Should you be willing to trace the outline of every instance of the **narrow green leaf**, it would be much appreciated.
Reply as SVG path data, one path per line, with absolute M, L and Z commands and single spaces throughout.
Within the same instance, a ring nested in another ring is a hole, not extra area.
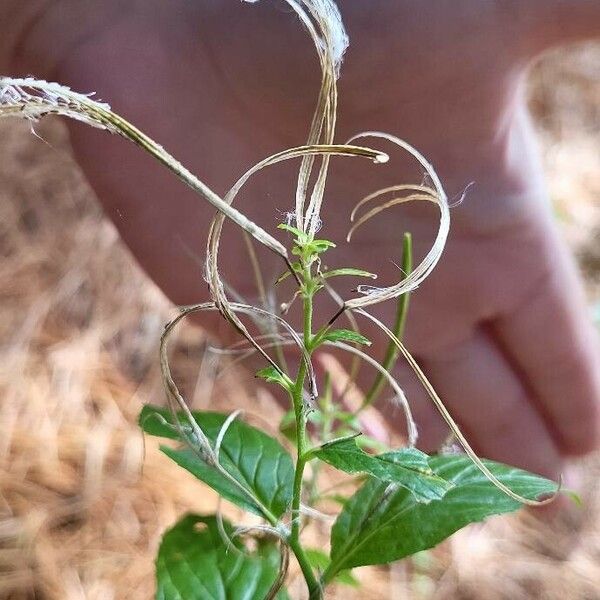
M 293 387 L 293 383 L 291 379 L 284 374 L 278 371 L 274 366 L 270 365 L 256 372 L 256 376 L 263 379 L 269 383 L 275 383 L 279 385 L 285 389 L 289 391 Z
M 357 445 L 360 449 L 380 453 L 384 453 L 389 450 L 389 446 L 374 438 L 363 433 L 360 437 L 355 440 Z
M 275 284 L 276 285 L 280 284 L 281 283 L 287 279 L 291 274 L 290 270 L 286 270 L 276 279 Z
M 428 461 L 429 457 L 425 453 L 413 448 L 406 448 L 376 456 L 365 453 L 356 444 L 356 439 L 347 439 L 324 444 L 320 449 L 315 451 L 317 457 L 338 469 L 350 474 L 361 473 L 369 474 L 382 481 L 397 484 L 413 493 L 415 501 L 425 503 L 442 498 L 453 485 L 449 482 L 435 475 L 429 466 Z
M 332 248 L 337 247 L 333 242 L 326 240 L 305 240 L 304 243 L 301 239 L 297 239 L 296 244 L 292 249 L 292 254 L 302 257 L 302 260 L 306 263 L 313 262 L 317 257 L 317 255 L 321 254 Z
M 265 433 L 239 420 L 234 420 L 229 426 L 222 440 L 219 457 L 221 466 L 241 485 L 234 484 L 217 469 L 203 460 L 187 445 L 177 449 L 161 446 L 161 450 L 178 464 L 215 490 L 226 499 L 251 512 L 263 516 L 265 507 L 276 520 L 285 513 L 291 503 L 294 472 L 292 458 L 277 441 Z M 184 442 L 174 424 L 173 417 L 168 409 L 152 406 L 144 406 L 138 422 L 147 434 Z M 213 446 L 228 416 L 212 412 L 193 412 L 194 417 Z M 185 431 L 190 427 L 181 413 L 178 417 L 181 428 Z
M 323 341 L 338 342 L 344 342 L 360 344 L 370 346 L 371 344 L 370 340 L 361 334 L 351 330 L 343 329 L 335 329 L 327 332 L 322 338 Z
M 322 253 L 326 251 L 331 248 L 335 248 L 336 244 L 328 240 L 318 239 L 314 239 L 306 246 L 312 248 L 310 249 L 317 253 Z
M 307 241 L 308 237 L 306 233 L 297 228 L 285 223 L 282 223 L 277 226 L 278 228 L 286 231 L 295 235 L 300 243 L 303 243 Z
M 317 548 L 307 548 L 305 552 L 309 562 L 312 567 L 319 572 L 323 573 L 331 562 L 327 553 Z M 353 587 L 359 587 L 360 583 L 354 576 L 350 570 L 346 570 L 338 573 L 332 582 Z
M 157 585 L 156 600 L 251 600 L 265 597 L 278 577 L 280 556 L 277 544 L 259 541 L 256 551 L 250 552 L 238 538 L 232 539 L 232 547 L 221 536 L 216 518 L 212 516 L 187 515 L 163 535 L 156 562 Z M 232 538 L 233 528 L 226 520 L 223 524 L 227 538 Z M 277 600 L 284 600 L 289 597 L 283 588 L 277 595 Z
M 442 499 L 425 504 L 416 502 L 413 495 L 406 490 L 375 479 L 368 480 L 346 504 L 332 528 L 331 564 L 323 578 L 330 580 L 338 571 L 358 566 L 388 563 L 433 547 L 469 523 L 481 521 L 490 516 L 514 511 L 522 506 L 496 488 L 466 456 L 436 456 L 429 459 L 429 464 L 435 473 L 455 485 Z M 557 486 L 554 482 L 518 469 L 490 461 L 484 462 L 499 480 L 519 494 L 531 500 L 556 492 Z
M 292 273 L 289 269 L 286 269 L 275 281 L 275 285 L 277 285 L 287 279 Z M 299 273 L 303 272 L 302 271 L 301 264 L 300 266 L 299 262 L 296 261 L 290 264 L 294 272 Z
M 353 268 L 340 268 L 329 271 L 323 272 L 323 278 L 327 279 L 330 278 L 340 276 L 350 276 L 363 277 L 375 279 L 378 278 L 376 274 L 364 270 Z

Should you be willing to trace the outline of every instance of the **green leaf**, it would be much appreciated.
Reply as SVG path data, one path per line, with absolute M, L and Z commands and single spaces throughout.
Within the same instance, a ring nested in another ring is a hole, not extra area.
M 340 268 L 329 271 L 323 272 L 323 278 L 327 279 L 330 278 L 340 276 L 348 276 L 365 277 L 374 279 L 378 278 L 376 274 L 364 270 L 353 268 Z
M 363 565 L 385 564 L 435 546 L 458 530 L 470 523 L 481 521 L 490 516 L 514 511 L 522 505 L 496 488 L 466 456 L 436 456 L 429 459 L 429 464 L 437 475 L 453 483 L 455 487 L 448 491 L 442 499 L 425 504 L 416 502 L 413 496 L 406 490 L 375 479 L 368 480 L 346 504 L 332 528 L 331 565 L 324 577 L 329 581 L 338 571 Z M 558 487 L 554 482 L 512 467 L 489 461 L 484 461 L 493 474 L 503 483 L 522 496 L 531 499 L 554 493 Z
M 337 247 L 334 243 L 328 240 L 314 239 L 316 240 L 306 240 L 296 239 L 296 245 L 292 249 L 292 254 L 302 257 L 302 260 L 306 263 L 312 262 L 316 257 L 316 256 L 325 252 L 331 248 Z
M 321 550 L 316 548 L 307 548 L 305 551 L 307 558 L 311 566 L 316 570 L 321 573 L 327 568 L 330 562 L 329 556 Z M 353 587 L 359 587 L 360 583 L 353 575 L 349 569 L 338 573 L 332 582 Z
M 314 239 L 307 245 L 307 249 L 309 246 L 311 250 L 319 254 L 324 252 L 331 248 L 335 248 L 336 244 L 328 240 L 320 239 Z
M 256 372 L 256 377 L 262 378 L 269 383 L 275 383 L 287 390 L 290 391 L 293 386 L 293 383 L 291 379 L 271 365 L 270 365 Z
M 344 342 L 360 344 L 370 346 L 371 344 L 370 340 L 361 334 L 351 330 L 342 329 L 329 330 L 322 338 L 322 341 L 339 342 Z
M 275 281 L 275 285 L 277 285 L 287 279 L 292 273 L 290 269 L 286 269 Z M 291 266 L 295 273 L 300 273 L 302 272 L 302 268 L 299 262 L 292 262 Z
M 286 223 L 280 223 L 277 227 L 278 229 L 282 229 L 296 236 L 294 243 L 299 247 L 305 246 L 308 242 L 310 238 L 309 238 L 308 234 L 301 230 Z
M 278 577 L 280 557 L 277 545 L 260 541 L 255 552 L 250 552 L 237 537 L 232 542 L 233 548 L 223 540 L 215 516 L 187 515 L 163 535 L 156 562 L 157 585 L 156 600 L 248 600 L 265 597 Z M 227 537 L 232 538 L 233 527 L 224 520 L 223 526 Z M 284 600 L 289 597 L 283 588 L 275 597 L 279 600 Z
M 359 448 L 363 450 L 367 450 L 380 453 L 383 453 L 389 450 L 389 446 L 374 438 L 363 433 L 362 433 L 360 437 L 356 438 L 356 443 Z
M 414 496 L 414 500 L 425 503 L 442 498 L 453 485 L 449 482 L 435 475 L 428 464 L 428 455 L 414 448 L 406 448 L 376 456 L 365 453 L 356 444 L 356 438 L 336 441 L 325 444 L 315 451 L 317 457 L 338 469 L 350 474 L 365 473 L 385 482 L 397 484 L 411 492 Z
M 187 446 L 175 449 L 161 445 L 161 450 L 178 464 L 219 493 L 222 497 L 247 510 L 261 516 L 279 518 L 285 513 L 291 503 L 294 473 L 292 458 L 277 441 L 265 433 L 239 420 L 233 420 L 222 439 L 219 456 L 221 465 L 239 484 L 232 482 L 217 469 L 200 458 L 197 453 Z M 168 409 L 145 405 L 140 415 L 139 424 L 147 434 L 184 442 L 174 424 L 173 417 Z M 194 417 L 213 446 L 228 416 L 212 412 L 193 412 Z M 185 431 L 190 429 L 184 414 L 178 414 L 179 426 Z M 271 514 L 265 515 L 265 509 Z
M 289 231 L 289 232 L 294 234 L 298 239 L 302 239 L 306 237 L 306 233 L 300 229 L 291 225 L 289 225 L 286 223 L 279 223 L 279 225 L 277 225 L 277 229 L 282 229 L 285 231 Z

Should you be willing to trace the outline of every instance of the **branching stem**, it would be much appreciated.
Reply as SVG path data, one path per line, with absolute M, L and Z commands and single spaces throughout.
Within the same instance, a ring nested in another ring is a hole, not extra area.
M 392 330 L 394 334 L 399 340 L 403 339 L 407 318 L 410 293 L 406 292 L 399 297 L 395 322 Z M 405 278 L 411 274 L 413 266 L 412 236 L 408 232 L 404 234 L 403 243 L 402 269 Z M 384 376 L 379 372 L 372 386 L 367 393 L 363 404 L 361 410 L 374 403 L 379 396 L 385 383 Z M 384 358 L 381 364 L 387 372 L 391 371 L 399 355 L 399 351 L 394 343 L 390 340 Z

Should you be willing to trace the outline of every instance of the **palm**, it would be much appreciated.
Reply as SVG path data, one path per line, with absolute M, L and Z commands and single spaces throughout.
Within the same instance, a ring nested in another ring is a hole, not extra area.
M 599 390 L 594 350 L 588 338 L 577 277 L 551 222 L 519 85 L 530 53 L 537 48 L 525 45 L 527 21 L 481 9 L 481 2 L 466 0 L 446 8 L 372 1 L 368 12 L 357 0 L 343 6 L 352 40 L 340 84 L 341 101 L 338 139 L 342 141 L 360 129 L 378 129 L 399 135 L 424 152 L 439 171 L 450 195 L 459 194 L 470 181 L 476 182 L 464 203 L 453 211 L 453 227 L 446 253 L 435 272 L 415 295 L 407 339 L 445 400 L 482 454 L 553 475 L 563 454 L 585 452 L 595 443 L 596 423 L 595 393 Z M 217 191 L 222 193 L 241 173 L 264 156 L 304 141 L 318 84 L 318 68 L 306 37 L 292 17 L 268 4 L 189 8 L 189 3 L 153 2 L 142 13 L 124 15 L 84 43 L 63 63 L 57 77 L 79 89 L 95 89 L 119 111 L 159 141 Z M 176 303 L 190 303 L 207 297 L 200 266 L 210 209 L 134 149 L 75 126 L 73 138 L 78 157 L 106 207 L 141 264 Z M 431 213 L 418 208 L 381 218 L 360 232 L 351 246 L 341 244 L 335 262 L 377 269 L 381 281 L 396 279 L 401 230 L 410 230 L 424 249 L 436 225 Z M 417 180 L 421 174 L 397 159 L 386 168 L 344 159 L 334 165 L 328 187 L 324 235 L 341 242 L 347 227 L 347 213 L 360 196 L 388 184 Z M 279 167 L 253 184 L 239 204 L 262 224 L 271 230 L 293 203 L 293 171 Z M 239 235 L 230 235 L 222 262 L 227 279 L 243 292 L 254 289 L 250 268 L 239 268 L 245 249 Z M 430 424 L 424 435 L 429 444 L 438 443 L 442 434 L 419 391 L 409 383 L 409 397 L 415 401 L 422 421 Z M 271 274 L 281 267 L 270 256 L 262 262 Z

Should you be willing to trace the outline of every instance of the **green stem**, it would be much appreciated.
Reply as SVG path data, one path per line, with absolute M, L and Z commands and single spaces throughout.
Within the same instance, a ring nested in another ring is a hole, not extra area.
M 322 589 L 316 577 L 300 542 L 301 516 L 300 508 L 302 496 L 304 469 L 306 465 L 309 446 L 306 433 L 306 425 L 307 421 L 303 395 L 305 378 L 307 374 L 306 366 L 303 361 L 299 368 L 293 389 L 292 398 L 296 420 L 297 456 L 294 478 L 292 504 L 292 520 L 290 536 L 288 542 L 295 555 L 304 576 L 308 588 L 310 600 L 322 600 Z M 312 275 L 309 267 L 303 270 L 304 277 L 303 312 L 303 321 L 304 345 L 309 353 L 312 340 L 312 320 L 313 306 Z
M 403 337 L 408 313 L 410 293 L 404 293 L 399 297 L 395 322 L 392 330 L 395 336 L 401 341 Z M 412 242 L 411 234 L 407 232 L 404 235 L 403 244 L 402 269 L 407 278 L 412 271 L 413 265 Z M 379 396 L 385 384 L 384 376 L 379 372 L 376 379 L 365 397 L 361 410 L 372 404 Z M 388 345 L 384 358 L 381 364 L 388 373 L 393 367 L 398 356 L 399 352 L 395 344 L 391 341 Z
M 307 557 L 304 549 L 299 541 L 290 540 L 289 544 L 298 562 L 306 582 L 309 594 L 309 600 L 322 600 L 323 596 L 323 588 L 321 584 L 314 574 Z
M 309 349 L 311 348 L 313 335 L 312 334 L 313 301 L 312 296 L 312 291 L 309 291 L 304 298 L 303 324 L 304 342 L 305 348 Z M 309 277 L 310 275 L 310 271 L 308 271 Z
M 294 389 L 293 399 L 296 422 L 297 456 L 293 488 L 292 507 L 291 541 L 299 541 L 300 527 L 300 508 L 302 492 L 302 487 L 304 470 L 306 463 L 305 455 L 307 450 L 306 427 L 306 418 L 303 403 L 303 386 L 306 370 L 304 364 L 301 364 Z
M 290 547 L 294 553 L 305 579 L 309 594 L 310 600 L 321 600 L 322 596 L 321 587 L 308 560 L 307 556 L 303 547 L 300 542 L 301 517 L 300 508 L 304 468 L 307 463 L 303 455 L 299 454 L 296 465 L 293 491 L 292 512 L 292 524 L 289 542 Z
M 332 402 L 332 384 L 330 375 L 326 373 L 323 393 L 320 396 L 319 409 L 321 412 L 321 423 L 319 439 L 321 443 L 329 441 L 331 437 L 334 419 L 333 414 L 334 408 Z M 318 500 L 319 496 L 318 482 L 322 464 L 321 461 L 315 461 L 311 466 L 311 479 L 307 486 L 308 505 L 312 506 Z M 309 462 L 313 456 L 307 456 Z

